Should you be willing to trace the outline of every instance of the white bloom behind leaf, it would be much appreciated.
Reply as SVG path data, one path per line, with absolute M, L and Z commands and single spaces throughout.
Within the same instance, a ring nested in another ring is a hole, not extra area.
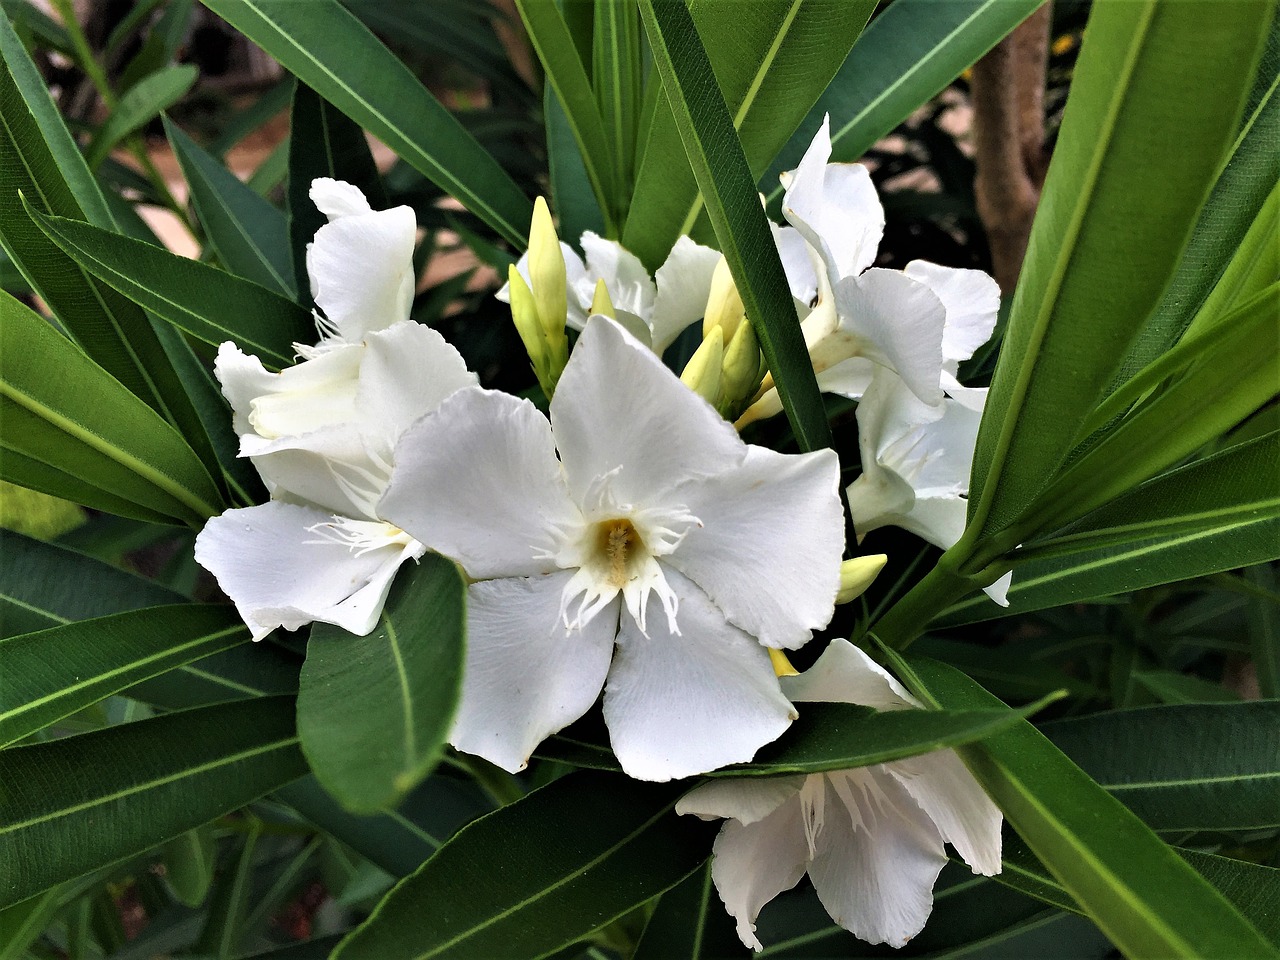
M 304 360 L 275 374 L 228 341 L 220 348 L 214 371 L 231 406 L 241 455 L 250 457 L 273 498 L 267 504 L 230 510 L 208 522 L 196 541 L 196 559 L 214 574 L 257 640 L 278 627 L 293 629 L 314 621 L 331 622 L 360 635 L 374 627 L 399 564 L 426 552 L 420 543 L 378 517 L 376 507 L 390 478 L 394 445 L 405 428 L 456 390 L 477 383 L 460 356 L 438 333 L 409 319 L 414 279 L 412 260 L 416 223 L 410 207 L 373 212 L 358 188 L 322 178 L 312 184 L 311 199 L 331 218 L 308 247 L 307 262 L 314 298 L 325 315 L 316 318 L 321 337 L 317 346 L 294 344 Z
M 628 774 L 643 779 L 674 779 L 746 759 L 785 730 L 795 714 L 779 687 L 766 647 L 799 647 L 832 616 L 844 543 L 836 456 L 830 451 L 788 456 L 744 443 L 730 425 L 675 377 L 648 348 L 606 317 L 594 316 L 586 325 L 550 403 L 550 422 L 529 402 L 488 390 L 461 390 L 406 433 L 396 452 L 396 468 L 380 513 L 426 544 L 461 564 L 474 583 L 469 587 L 467 664 L 451 744 L 514 772 L 523 768 L 537 743 L 585 713 L 605 685 L 604 712 L 614 751 Z
M 952 750 L 942 750 L 887 763 L 813 775 L 772 778 L 716 779 L 689 792 L 676 805 L 677 812 L 709 819 L 728 817 L 715 842 L 712 878 L 745 946 L 760 950 L 754 924 L 760 911 L 775 895 L 795 886 L 807 872 L 824 907 L 838 924 L 866 941 L 901 947 L 922 929 L 932 908 L 932 888 L 947 859 L 943 843 L 950 843 L 975 873 L 990 876 L 1001 871 L 1001 814 Z M 794 702 L 849 702 L 886 710 L 915 709 L 921 705 L 891 676 L 846 640 L 834 640 L 808 672 L 781 680 L 784 691 Z

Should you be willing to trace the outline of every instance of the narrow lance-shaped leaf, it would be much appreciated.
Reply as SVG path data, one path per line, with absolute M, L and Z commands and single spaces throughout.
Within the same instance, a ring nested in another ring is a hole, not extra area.
M 448 111 L 371 32 L 335 0 L 203 0 L 206 6 L 254 41 L 303 82 L 389 146 L 408 163 L 453 196 L 520 250 L 525 245 L 525 231 L 532 214 L 532 203 L 510 177 Z
M 815 450 L 830 444 L 830 434 L 813 370 L 796 316 L 787 281 L 735 131 L 698 32 L 684 3 L 641 1 L 641 14 L 654 54 L 654 62 L 675 115 L 677 127 L 747 314 L 755 329 L 790 423 L 802 450 Z
M 86 151 L 86 160 L 91 169 L 96 169 L 114 146 L 179 101 L 196 81 L 197 67 L 190 65 L 163 67 L 136 83 L 117 103 L 101 127 L 97 130 Z
M 32 746 L 14 747 L 0 753 L 0 782 L 3 786 L 4 819 L 0 826 L 0 905 L 14 904 L 65 880 L 144 851 L 198 825 L 240 807 L 307 772 L 293 727 L 293 698 L 275 697 L 227 703 L 170 714 Z
M 398 574 L 376 629 L 360 638 L 331 625 L 317 624 L 311 633 L 299 691 L 298 719 L 303 748 L 318 778 L 348 810 L 365 813 L 392 807 L 433 768 L 440 756 L 453 719 L 461 677 L 465 632 L 464 583 L 456 565 L 435 554 L 427 554 L 417 564 L 405 566 Z

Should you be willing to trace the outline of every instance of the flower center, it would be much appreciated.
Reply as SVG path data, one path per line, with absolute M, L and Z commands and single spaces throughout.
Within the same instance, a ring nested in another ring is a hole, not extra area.
M 630 519 L 616 518 L 597 523 L 595 535 L 597 556 L 604 562 L 599 565 L 606 572 L 606 578 L 610 584 L 620 590 L 638 576 L 637 563 L 647 555 L 644 542 Z

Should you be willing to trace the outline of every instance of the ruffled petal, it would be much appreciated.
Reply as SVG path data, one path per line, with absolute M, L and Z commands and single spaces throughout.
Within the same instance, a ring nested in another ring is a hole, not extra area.
M 586 257 L 586 272 L 594 294 L 595 281 L 603 278 L 616 311 L 631 314 L 647 326 L 651 324 L 657 291 L 653 280 L 640 260 L 615 241 L 605 239 L 589 231 L 582 235 L 581 244 Z
M 782 677 L 780 681 L 784 694 L 794 702 L 839 702 L 863 705 L 879 710 L 895 710 L 917 708 L 922 706 L 896 679 L 851 642 L 842 638 L 835 638 L 808 670 L 796 676 Z
M 941 403 L 942 338 L 946 312 L 940 300 L 924 285 L 897 271 L 876 268 L 842 281 L 833 289 L 840 326 L 819 349 L 813 348 L 815 368 L 821 369 L 854 355 L 864 356 L 894 372 L 926 404 Z
M 574 501 L 585 504 L 589 490 L 602 477 L 618 469 L 609 486 L 617 502 L 640 507 L 663 503 L 663 495 L 685 479 L 718 475 L 739 465 L 746 456 L 746 446 L 733 428 L 710 405 L 678 380 L 653 352 L 605 316 L 592 317 L 576 345 L 550 404 L 555 439 Z
M 580 523 L 582 518 L 568 497 L 547 420 L 531 403 L 497 391 L 468 388 L 453 394 L 435 411 L 405 431 L 395 451 L 395 470 L 378 512 L 432 548 L 462 565 L 471 578 L 482 579 L 543 574 L 557 568 L 549 553 L 556 547 L 555 529 Z
M 718 251 L 695 242 L 686 236 L 680 236 L 664 263 L 655 271 L 656 293 L 650 323 L 653 350 L 660 356 L 685 328 L 703 317 L 715 269 L 721 255 Z
M 318 209 L 331 221 L 350 216 L 356 216 L 373 212 L 367 199 L 359 188 L 347 182 L 329 178 L 315 178 L 309 189 L 309 197 Z
M 735 918 L 738 935 L 744 945 L 754 950 L 761 950 L 762 946 L 755 933 L 755 922 L 762 908 L 781 892 L 793 888 L 806 873 L 809 852 L 803 825 L 800 798 L 795 796 L 762 820 L 745 825 L 737 821 L 730 821 L 723 826 L 713 845 L 712 879 L 728 913 Z M 732 781 L 733 786 L 745 785 L 745 781 Z
M 885 764 L 885 769 L 903 786 L 935 824 L 944 840 L 951 844 L 976 874 L 991 876 L 1001 872 L 1001 813 L 953 750 L 940 750 Z
M 676 804 L 676 813 L 684 815 L 695 815 L 702 819 L 730 818 L 744 824 L 750 824 L 762 819 L 776 810 L 784 803 L 798 794 L 805 780 L 804 775 L 793 776 L 754 778 L 717 778 L 706 781 L 684 795 Z
M 771 647 L 798 648 L 830 621 L 839 587 L 839 569 L 844 547 L 844 521 L 839 495 L 839 462 L 832 450 L 787 455 L 751 445 L 741 466 L 711 480 L 686 482 L 672 491 L 671 498 L 701 520 L 702 526 L 692 529 L 666 561 L 694 581 L 731 622 Z
M 361 429 L 371 449 L 390 462 L 391 453 L 401 434 L 416 420 L 439 407 L 443 400 L 461 388 L 477 385 L 476 375 L 467 370 L 462 356 L 436 331 L 411 320 L 368 335 L 354 404 Z
M 677 636 L 670 631 L 667 618 L 658 613 L 647 618 L 647 637 L 629 615 L 623 615 L 615 657 L 606 686 L 603 709 L 614 752 L 628 776 L 646 780 L 670 780 L 694 775 L 729 764 L 748 761 L 759 747 L 781 736 L 796 714 L 780 691 L 768 654 L 755 640 L 725 621 L 722 613 L 692 583 L 671 569 L 666 576 L 679 599 Z
M 250 456 L 273 498 L 318 506 L 338 515 L 369 520 L 377 519 L 376 506 L 389 478 L 389 465 L 371 461 L 362 434 L 354 424 L 343 424 L 295 437 L 284 437 L 269 441 L 251 434 L 241 438 L 241 456 Z
M 825 118 L 795 171 L 782 179 L 786 189 L 782 204 L 783 215 L 822 256 L 833 284 L 841 278 L 855 276 L 868 268 L 875 260 L 884 228 L 884 213 L 867 169 L 859 164 L 830 164 L 829 116 Z
M 340 345 L 313 358 L 294 364 L 273 375 L 263 391 L 249 401 L 248 423 L 251 431 L 266 440 L 300 436 L 321 429 L 348 423 L 356 417 L 355 397 L 364 350 L 361 345 Z
M 331 208 L 342 213 L 320 228 L 307 248 L 306 261 L 313 298 L 343 342 L 358 343 L 369 333 L 408 319 L 413 296 L 415 279 L 412 261 L 417 225 L 413 210 L 408 205 L 381 211 L 355 212 L 350 203 L 342 202 Z
M 1000 302 L 1000 289 L 993 278 L 979 270 L 951 268 L 923 261 L 912 261 L 903 270 L 906 275 L 928 286 L 943 304 L 946 312 L 942 346 L 944 360 L 953 373 L 958 363 L 971 357 L 975 350 L 990 339 L 996 323 Z
M 809 864 L 809 873 L 821 902 L 836 923 L 867 942 L 901 947 L 922 929 L 931 911 L 933 885 L 947 860 L 938 830 L 899 783 L 877 766 L 827 774 L 827 809 L 814 860 Z
M 267 371 L 258 357 L 244 353 L 231 340 L 220 344 L 214 366 L 214 371 L 225 397 L 231 406 L 233 414 L 233 428 L 239 436 L 255 431 L 250 419 L 253 400 L 274 389 L 279 379 L 279 374 Z
M 537 744 L 584 714 L 598 696 L 608 670 L 618 621 L 618 603 L 581 628 L 567 631 L 559 615 L 561 593 L 572 573 L 558 572 L 544 577 L 499 579 L 475 583 L 468 588 L 466 661 L 459 708 L 449 742 L 459 750 L 477 755 L 513 773 L 523 769 Z
M 257 640 L 279 627 L 292 630 L 314 621 L 336 624 L 349 632 L 364 635 L 374 628 L 397 568 L 406 560 L 419 557 L 426 551 L 419 543 L 394 542 L 362 551 L 323 534 L 333 515 L 315 508 L 274 501 L 257 506 L 229 510 L 208 521 L 195 542 L 195 559 L 213 573 Z

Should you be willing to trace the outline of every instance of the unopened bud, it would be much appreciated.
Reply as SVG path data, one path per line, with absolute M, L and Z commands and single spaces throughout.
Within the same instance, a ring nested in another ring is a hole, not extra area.
M 720 389 L 722 414 L 731 420 L 753 393 L 759 381 L 762 365 L 762 359 L 757 339 L 751 324 L 744 322 L 739 324 L 724 352 Z
M 540 320 L 549 342 L 554 343 L 558 337 L 563 337 L 567 310 L 567 285 L 565 261 L 548 207 L 541 196 L 535 202 L 529 237 L 528 264 L 530 283 Z
M 862 595 L 874 581 L 887 562 L 887 555 L 879 554 L 858 557 L 843 561 L 840 570 L 840 587 L 836 600 L 837 604 L 847 603 Z
M 553 361 L 546 334 L 541 322 L 534 295 L 514 264 L 510 265 L 508 274 L 510 306 L 514 324 L 530 358 L 534 371 L 545 394 L 550 399 L 559 373 L 552 374 Z
M 592 315 L 600 314 L 616 320 L 616 312 L 606 286 L 603 279 L 598 279 L 594 293 L 590 311 Z
M 767 648 L 776 676 L 781 677 L 798 676 L 799 672 L 790 662 L 784 653 L 780 650 L 772 648 Z
M 721 371 L 724 350 L 722 329 L 717 326 L 703 341 L 686 365 L 680 379 L 698 394 L 715 406 L 719 399 L 721 383 Z
M 703 320 L 703 333 L 704 339 L 709 336 L 711 330 L 718 326 L 723 328 L 726 339 L 733 336 L 745 315 L 745 309 L 733 279 L 726 259 L 721 255 L 714 271 Z

